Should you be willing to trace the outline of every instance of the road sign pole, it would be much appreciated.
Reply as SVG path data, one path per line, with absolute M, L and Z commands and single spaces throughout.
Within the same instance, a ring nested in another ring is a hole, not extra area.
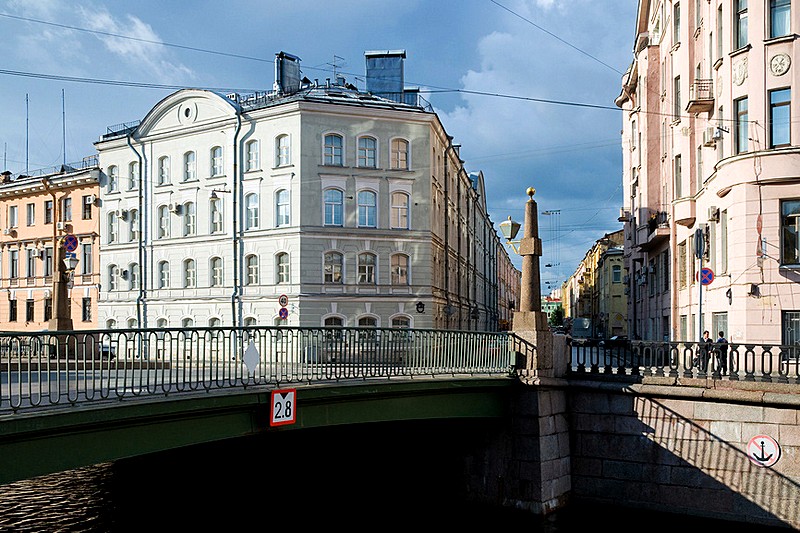
M 703 330 L 702 307 L 703 265 L 703 259 L 705 248 L 704 232 L 699 226 L 695 232 L 695 255 L 699 262 L 699 266 L 697 279 L 699 287 L 698 304 L 699 304 L 698 315 L 698 329 L 696 339 L 701 339 Z

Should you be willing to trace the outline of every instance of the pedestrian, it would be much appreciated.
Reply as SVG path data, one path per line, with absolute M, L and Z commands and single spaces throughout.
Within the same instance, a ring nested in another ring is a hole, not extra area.
M 711 353 L 711 345 L 713 342 L 710 337 L 709 330 L 704 330 L 698 349 L 698 365 L 704 373 L 708 371 L 708 364 Z
M 728 342 L 724 335 L 724 331 L 718 331 L 718 337 L 716 341 L 717 346 L 716 349 L 718 360 L 720 370 L 722 374 L 727 374 L 728 364 Z

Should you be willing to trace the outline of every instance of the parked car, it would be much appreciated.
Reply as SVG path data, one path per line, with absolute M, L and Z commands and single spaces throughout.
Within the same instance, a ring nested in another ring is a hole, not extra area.
M 599 341 L 598 346 L 607 348 L 624 347 L 628 347 L 630 342 L 627 336 L 623 335 L 616 335 L 607 339 L 603 339 Z

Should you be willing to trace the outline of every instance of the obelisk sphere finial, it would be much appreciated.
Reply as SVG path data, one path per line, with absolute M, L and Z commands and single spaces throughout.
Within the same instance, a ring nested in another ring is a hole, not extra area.
M 526 194 L 532 199 L 535 193 L 535 189 L 536 188 L 530 187 L 526 190 Z

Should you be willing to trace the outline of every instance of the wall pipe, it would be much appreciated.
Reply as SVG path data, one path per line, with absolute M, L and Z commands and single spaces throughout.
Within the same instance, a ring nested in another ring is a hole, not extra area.
M 237 124 L 233 139 L 233 160 L 232 183 L 232 233 L 233 237 L 232 241 L 233 259 L 233 292 L 231 296 L 232 318 L 232 326 L 242 326 L 242 314 L 243 310 L 241 298 L 241 292 L 240 283 L 241 277 L 239 271 L 240 267 L 239 254 L 241 250 L 240 236 L 237 227 L 238 212 L 239 206 L 238 197 L 241 193 L 241 189 L 238 185 L 238 157 L 239 153 L 238 140 L 242 124 L 241 107 L 237 104 L 235 108 L 236 110 Z
M 143 177 L 144 171 L 143 158 L 133 145 L 131 141 L 131 133 L 130 130 L 126 136 L 127 144 L 135 154 L 138 160 L 138 167 L 139 171 L 138 182 L 138 232 L 139 236 L 138 243 L 139 293 L 136 300 L 137 314 L 137 325 L 141 328 L 147 328 L 147 319 L 145 307 L 147 277 L 145 274 L 143 221 L 144 217 L 143 205 L 144 207 L 143 189 L 144 181 Z

